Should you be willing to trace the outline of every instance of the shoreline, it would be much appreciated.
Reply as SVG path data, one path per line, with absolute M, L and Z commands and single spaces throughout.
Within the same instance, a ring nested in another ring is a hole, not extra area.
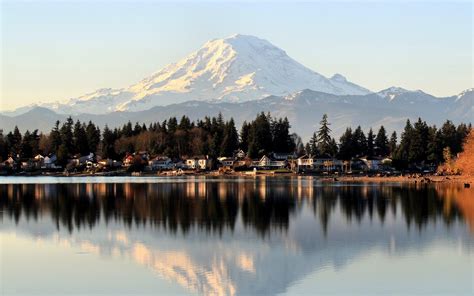
M 182 174 L 173 174 L 169 172 L 144 172 L 136 174 L 119 171 L 114 172 L 100 173 L 71 173 L 67 175 L 63 173 L 22 174 L 4 175 L 0 177 L 62 177 L 66 178 L 73 177 L 134 177 L 138 178 L 143 177 L 185 177 L 198 176 L 221 177 L 288 177 L 292 176 L 311 177 L 315 177 L 324 182 L 336 182 L 387 183 L 389 182 L 421 184 L 438 183 L 460 183 L 474 185 L 474 176 L 452 175 L 454 176 L 437 176 L 433 175 L 417 176 L 377 176 L 357 175 L 353 176 L 349 175 L 312 175 L 298 174 L 291 172 L 274 172 L 270 171 L 262 172 L 262 171 L 255 173 L 250 171 L 227 173 L 223 174 L 216 171 L 206 172 L 185 172 Z

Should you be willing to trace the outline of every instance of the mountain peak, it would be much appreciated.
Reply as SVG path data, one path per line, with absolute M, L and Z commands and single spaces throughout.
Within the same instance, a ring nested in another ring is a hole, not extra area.
M 178 103 L 192 100 L 216 102 L 220 101 L 239 102 L 261 99 L 271 95 L 278 96 L 283 96 L 306 89 L 337 95 L 358 94 L 369 94 L 368 90 L 348 81 L 344 76 L 337 74 L 330 79 L 304 66 L 293 59 L 283 50 L 264 39 L 249 35 L 235 34 L 224 38 L 207 41 L 201 48 L 185 57 L 179 61 L 168 65 L 137 83 L 122 89 L 101 89 L 97 91 L 71 100 L 54 109 L 61 113 L 61 109 L 66 113 L 86 113 L 101 114 L 117 111 L 137 111 L 146 110 L 156 106 Z
M 330 79 L 334 81 L 345 82 L 347 81 L 346 77 L 345 77 L 342 75 L 338 73 L 337 73 L 333 75 Z

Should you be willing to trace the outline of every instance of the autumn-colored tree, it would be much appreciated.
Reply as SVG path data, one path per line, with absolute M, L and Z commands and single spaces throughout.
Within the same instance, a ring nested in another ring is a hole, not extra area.
M 455 163 L 455 168 L 461 172 L 464 175 L 470 176 L 474 176 L 474 129 L 471 129 L 471 130 L 464 143 L 463 148 L 463 152 L 460 153 L 458 158 Z

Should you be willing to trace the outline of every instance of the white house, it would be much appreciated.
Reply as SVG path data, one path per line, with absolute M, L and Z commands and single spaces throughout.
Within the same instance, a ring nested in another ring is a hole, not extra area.
M 288 163 L 284 160 L 276 160 L 264 155 L 260 160 L 256 160 L 252 161 L 252 166 L 255 167 L 271 169 L 285 168 L 287 164 Z
M 196 169 L 205 170 L 210 169 L 211 165 L 211 161 L 209 160 L 207 156 L 196 156 L 186 159 L 186 167 L 189 169 Z
M 297 159 L 297 166 L 300 168 L 311 169 L 313 168 L 314 158 L 310 155 L 305 154 Z

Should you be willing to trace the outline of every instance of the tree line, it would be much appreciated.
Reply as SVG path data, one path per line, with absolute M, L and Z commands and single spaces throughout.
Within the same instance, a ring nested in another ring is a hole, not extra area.
M 371 128 L 366 134 L 360 126 L 354 128 L 348 127 L 337 142 L 332 135 L 328 115 L 323 115 L 319 128 L 305 145 L 297 134 L 290 132 L 291 126 L 287 118 L 277 118 L 262 112 L 253 121 L 243 122 L 239 132 L 232 117 L 225 121 L 222 115 L 191 121 L 189 117 L 183 115 L 179 120 L 174 116 L 161 122 L 152 123 L 148 125 L 128 122 L 121 127 L 111 129 L 106 125 L 102 130 L 92 122 L 74 122 L 70 116 L 64 123 L 57 121 L 48 134 L 41 133 L 36 130 L 22 134 L 17 127 L 5 135 L 0 132 L 0 157 L 4 160 L 11 155 L 23 158 L 31 158 L 40 153 L 44 155 L 55 153 L 60 164 L 66 164 L 68 159 L 75 155 L 85 155 L 91 152 L 106 158 L 119 159 L 130 153 L 146 151 L 153 155 L 165 155 L 172 158 L 177 158 L 196 155 L 206 155 L 215 159 L 220 156 L 232 156 L 236 150 L 241 149 L 251 158 L 257 158 L 270 152 L 283 153 L 294 153 L 299 156 L 305 153 L 314 157 L 335 158 L 346 160 L 361 157 L 372 159 L 378 157 L 391 157 L 396 167 L 405 168 L 412 164 L 440 164 L 448 153 L 455 155 L 462 151 L 462 145 L 472 126 L 464 124 L 455 125 L 449 119 L 439 128 L 429 125 L 420 118 L 413 124 L 408 119 L 399 140 L 395 131 L 389 135 L 382 125 L 375 133 Z

